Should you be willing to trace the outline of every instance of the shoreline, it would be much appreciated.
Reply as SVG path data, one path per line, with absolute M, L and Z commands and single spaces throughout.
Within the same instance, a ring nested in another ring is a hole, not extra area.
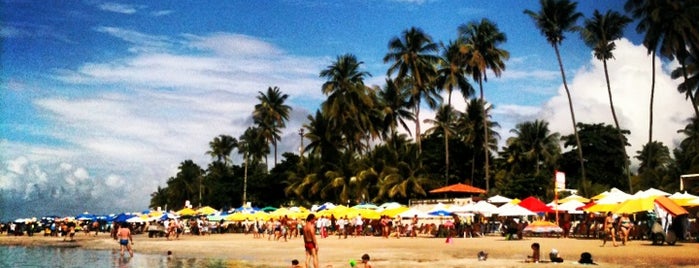
M 490 236 L 475 238 L 454 238 L 452 243 L 446 243 L 444 238 L 421 237 L 415 238 L 350 237 L 340 240 L 336 235 L 324 239 L 318 238 L 321 267 L 348 267 L 351 259 L 358 260 L 362 254 L 369 253 L 374 267 L 460 267 L 474 265 L 489 267 L 513 267 L 532 266 L 579 267 L 578 261 L 581 252 L 591 252 L 596 263 L 606 267 L 623 267 L 696 266 L 699 262 L 699 243 L 678 243 L 674 246 L 654 246 L 648 241 L 630 241 L 627 246 L 612 247 L 610 242 L 606 247 L 601 247 L 601 240 L 594 239 L 526 237 L 522 240 L 508 241 L 499 236 Z M 287 242 L 270 240 L 266 238 L 256 239 L 251 235 L 237 234 L 216 234 L 204 236 L 183 235 L 177 240 L 167 240 L 163 238 L 149 238 L 145 235 L 134 235 L 134 250 L 136 254 L 144 254 L 165 256 L 168 250 L 173 251 L 173 257 L 177 259 L 219 260 L 228 263 L 228 267 L 286 267 L 293 258 L 304 264 L 305 256 L 301 237 L 293 238 Z M 74 242 L 64 242 L 61 237 L 27 236 L 14 237 L 0 234 L 0 246 L 81 248 L 85 249 L 118 251 L 119 247 L 116 240 L 111 239 L 107 233 L 101 233 L 96 237 L 78 232 Z M 548 252 L 555 247 L 564 259 L 564 263 L 524 263 L 523 261 L 530 252 L 529 245 L 535 242 L 540 243 L 542 260 L 548 260 Z M 488 252 L 489 256 L 486 261 L 478 261 L 475 254 L 482 250 Z

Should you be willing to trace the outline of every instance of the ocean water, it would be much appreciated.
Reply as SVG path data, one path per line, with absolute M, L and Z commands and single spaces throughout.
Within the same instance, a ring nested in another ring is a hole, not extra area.
M 254 267 L 240 262 L 223 260 L 190 258 L 168 258 L 165 254 L 159 255 L 139 254 L 137 251 L 133 257 L 129 257 L 127 252 L 126 257 L 122 257 L 118 250 L 91 250 L 76 248 L 34 247 L 10 246 L 0 246 L 0 267 L 4 268 L 17 267 L 52 267 L 81 268 L 122 267 L 126 268 L 130 267 L 139 268 L 143 267 L 202 268 L 235 267 Z

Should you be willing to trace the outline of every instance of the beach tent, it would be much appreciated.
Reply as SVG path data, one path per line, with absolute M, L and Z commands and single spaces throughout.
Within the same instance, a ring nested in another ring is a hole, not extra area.
M 516 204 L 508 203 L 498 207 L 498 209 L 493 213 L 502 216 L 530 216 L 535 215 L 537 214 L 527 209 Z
M 457 193 L 478 194 L 482 194 L 486 193 L 486 191 L 482 189 L 469 185 L 468 185 L 461 183 L 451 185 L 431 190 L 432 191 L 428 191 L 433 194 L 444 193 Z
M 409 208 L 409 209 L 399 214 L 398 216 L 402 218 L 412 218 L 416 215 L 421 219 L 428 218 L 432 217 L 426 213 L 415 208 Z
M 503 204 L 512 201 L 512 199 L 503 196 L 497 195 L 490 197 L 487 200 L 487 202 L 499 204 Z
M 549 213 L 554 212 L 553 210 L 540 200 L 536 197 L 530 196 L 521 201 L 518 205 L 523 207 L 533 212 L 538 213 Z
M 379 204 L 379 209 L 381 210 L 392 209 L 394 208 L 405 207 L 399 203 L 395 202 L 387 202 L 380 205 Z
M 374 204 L 368 203 L 363 203 L 356 205 L 351 208 L 360 209 L 367 209 L 376 210 L 380 207 Z
M 268 207 L 264 207 L 260 209 L 261 211 L 268 212 L 268 213 L 271 212 L 275 211 L 279 208 L 277 208 L 271 206 L 266 206 Z
M 111 221 L 116 222 L 125 222 L 129 219 L 133 217 L 136 217 L 136 215 L 128 214 L 124 213 L 120 213 L 112 218 Z
M 410 209 L 406 206 L 402 206 L 394 208 L 386 209 L 385 209 L 381 211 L 380 212 L 381 215 L 389 216 L 389 217 L 393 218 L 402 213 L 409 210 Z
M 483 214 L 487 216 L 488 216 L 492 214 L 496 211 L 498 207 L 494 205 L 483 200 L 481 200 L 474 204 L 471 212 L 474 212 Z
M 93 214 L 87 213 L 89 212 L 85 212 L 75 217 L 76 220 L 95 220 L 96 218 L 97 217 Z

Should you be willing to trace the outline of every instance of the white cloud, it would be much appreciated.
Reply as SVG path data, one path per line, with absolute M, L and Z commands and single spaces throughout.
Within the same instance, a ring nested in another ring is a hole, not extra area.
M 169 15 L 175 12 L 172 10 L 157 10 L 159 11 L 155 11 L 151 12 L 151 15 L 157 17 Z
M 98 8 L 102 10 L 112 12 L 124 14 L 133 14 L 137 12 L 137 7 L 136 7 L 132 5 L 123 4 L 111 2 L 107 2 L 99 5 Z
M 28 163 L 28 159 L 27 158 L 22 156 L 23 157 L 19 157 L 16 159 L 8 161 L 7 166 L 7 170 L 19 175 L 23 175 L 25 172 L 25 167 Z
M 632 158 L 648 140 L 650 86 L 652 74 L 650 65 L 651 59 L 647 56 L 645 47 L 641 45 L 634 45 L 625 39 L 616 42 L 617 48 L 614 53 L 616 59 L 608 62 L 609 75 L 611 83 L 614 103 L 621 128 L 630 130 L 629 142 L 632 146 L 626 150 Z M 601 62 L 590 55 L 590 61 L 588 65 L 576 71 L 569 83 L 577 122 L 614 124 L 609 103 L 603 67 Z M 661 71 L 661 60 L 657 59 L 657 68 L 654 104 L 654 120 L 653 139 L 660 141 L 672 149 L 675 141 L 678 137 L 676 131 L 683 128 L 686 124 L 685 120 L 692 115 L 691 105 L 676 90 L 678 82 L 671 79 L 667 73 Z M 544 104 L 540 117 L 550 122 L 550 130 L 560 132 L 563 136 L 572 133 L 572 124 L 565 92 L 561 84 L 557 95 Z

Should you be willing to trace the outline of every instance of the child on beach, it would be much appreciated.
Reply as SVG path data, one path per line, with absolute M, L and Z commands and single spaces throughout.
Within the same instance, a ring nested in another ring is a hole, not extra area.
M 298 260 L 296 259 L 295 259 L 291 261 L 291 268 L 302 268 L 304 267 L 300 265 Z
M 531 262 L 538 263 L 540 260 L 540 247 L 539 243 L 533 243 L 531 246 L 532 251 L 532 255 L 527 257 L 527 261 L 526 259 L 525 262 Z
M 372 266 L 369 261 L 370 261 L 370 256 L 367 254 L 363 254 L 361 258 L 362 260 L 363 268 L 371 268 Z

